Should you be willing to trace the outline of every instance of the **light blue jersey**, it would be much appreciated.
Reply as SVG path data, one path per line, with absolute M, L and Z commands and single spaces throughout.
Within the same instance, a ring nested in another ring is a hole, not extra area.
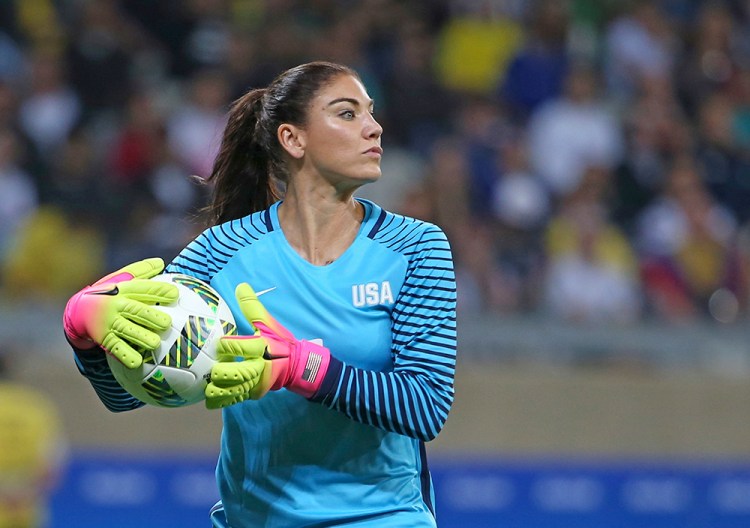
M 431 483 L 423 443 L 434 438 L 443 426 L 452 403 L 456 345 L 455 284 L 450 250 L 443 232 L 434 225 L 390 213 L 363 199 L 366 213 L 355 241 L 338 259 L 328 266 L 314 266 L 302 258 L 288 243 L 278 223 L 278 202 L 264 211 L 211 228 L 198 237 L 168 266 L 167 271 L 186 273 L 210 283 L 232 307 L 241 335 L 254 332 L 239 310 L 233 293 L 238 283 L 249 282 L 271 314 L 299 339 L 321 339 L 333 357 L 320 391 L 310 400 L 286 390 L 274 392 L 257 401 L 250 401 L 225 408 L 221 455 L 217 467 L 217 478 L 228 524 L 234 528 L 265 526 L 435 526 Z

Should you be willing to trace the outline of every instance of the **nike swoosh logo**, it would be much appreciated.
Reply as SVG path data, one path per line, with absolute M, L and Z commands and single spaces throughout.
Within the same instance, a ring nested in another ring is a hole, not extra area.
M 98 295 L 107 295 L 114 296 L 119 294 L 119 289 L 116 285 L 112 288 L 107 290 L 89 292 L 89 294 Z
M 289 356 L 273 355 L 269 352 L 269 351 L 267 347 L 266 348 L 263 355 L 263 359 L 271 361 L 273 360 L 285 358 Z
M 276 289 L 276 287 L 272 287 L 258 292 L 256 292 L 256 296 L 260 297 L 260 296 L 265 294 Z

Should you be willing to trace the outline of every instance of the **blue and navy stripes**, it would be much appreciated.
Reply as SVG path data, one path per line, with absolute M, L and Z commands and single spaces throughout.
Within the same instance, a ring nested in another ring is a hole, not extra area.
M 405 256 L 409 263 L 404 283 L 392 311 L 392 332 L 394 368 L 391 372 L 368 371 L 334 361 L 323 386 L 314 399 L 345 414 L 354 420 L 424 441 L 433 440 L 443 427 L 454 398 L 454 380 L 456 357 L 456 288 L 450 248 L 444 233 L 435 226 L 389 213 L 386 217 L 379 219 L 379 229 L 370 238 Z
M 98 396 L 107 409 L 113 412 L 122 412 L 136 409 L 145 405 L 125 391 L 115 379 L 109 367 L 105 353 L 101 348 L 94 351 L 82 351 L 74 348 L 76 364 L 80 372 L 89 380 Z

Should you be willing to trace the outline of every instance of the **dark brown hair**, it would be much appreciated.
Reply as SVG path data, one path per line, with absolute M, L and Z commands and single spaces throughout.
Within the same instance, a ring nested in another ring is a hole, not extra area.
M 266 208 L 279 199 L 279 184 L 285 182 L 288 175 L 283 161 L 282 150 L 277 138 L 277 130 L 280 125 L 286 123 L 301 127 L 305 126 L 310 103 L 319 90 L 341 75 L 351 75 L 360 78 L 355 71 L 345 66 L 328 62 L 318 61 L 300 65 L 283 72 L 266 88 L 252 89 L 233 103 L 230 110 L 220 149 L 208 181 L 214 184 L 211 202 L 205 209 L 208 224 L 213 225 L 236 219 Z

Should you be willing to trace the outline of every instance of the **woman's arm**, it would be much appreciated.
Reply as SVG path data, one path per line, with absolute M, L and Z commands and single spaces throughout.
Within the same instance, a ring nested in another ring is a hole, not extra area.
M 105 351 L 98 346 L 93 349 L 81 350 L 73 347 L 76 364 L 81 374 L 88 379 L 99 398 L 108 410 L 115 412 L 122 412 L 140 408 L 145 404 L 132 396 L 123 389 L 115 379 L 108 365 Z

